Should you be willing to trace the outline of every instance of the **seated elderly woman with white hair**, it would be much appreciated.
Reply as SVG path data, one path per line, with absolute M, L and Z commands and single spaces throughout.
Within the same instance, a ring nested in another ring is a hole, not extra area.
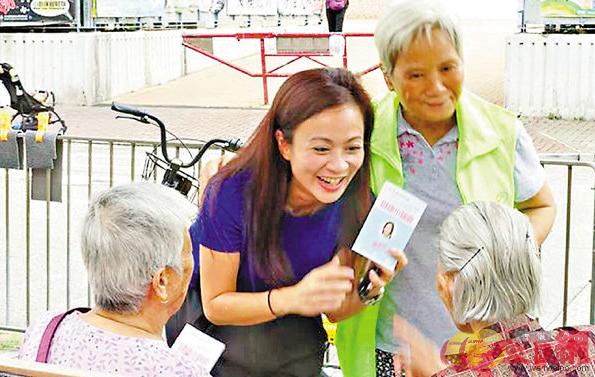
M 395 360 L 395 367 L 406 375 L 421 376 L 551 376 L 595 376 L 595 326 L 566 327 L 546 332 L 531 314 L 537 310 L 539 303 L 541 274 L 539 253 L 527 215 L 498 203 L 474 202 L 460 207 L 447 217 L 440 230 L 437 282 L 438 292 L 454 323 L 461 332 L 446 342 L 439 353 L 435 346 L 402 318 L 395 317 L 395 336 L 410 345 L 410 360 Z
M 184 300 L 193 266 L 188 226 L 195 212 L 194 207 L 175 191 L 153 183 L 136 183 L 112 188 L 96 196 L 91 203 L 83 224 L 81 248 L 95 302 L 93 309 L 79 308 L 58 315 L 49 313 L 43 316 L 27 330 L 24 342 L 19 351 L 19 358 L 44 362 L 87 370 L 130 376 L 203 376 L 209 375 L 194 360 L 172 351 L 163 339 L 164 324 L 179 308 Z

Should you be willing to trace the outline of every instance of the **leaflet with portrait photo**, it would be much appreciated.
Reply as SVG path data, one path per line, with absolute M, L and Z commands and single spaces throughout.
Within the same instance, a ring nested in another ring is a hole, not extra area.
M 395 268 L 396 260 L 390 253 L 388 249 L 395 249 L 404 250 L 407 243 L 410 238 L 426 207 L 426 203 L 408 192 L 389 182 L 385 182 L 382 187 L 356 239 L 352 249 L 359 254 L 379 265 L 391 270 Z

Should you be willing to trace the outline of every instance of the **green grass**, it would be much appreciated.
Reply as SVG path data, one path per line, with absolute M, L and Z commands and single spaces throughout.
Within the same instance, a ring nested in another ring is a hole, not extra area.
M 12 332 L 0 331 L 0 352 L 7 351 L 14 351 L 18 350 L 18 349 L 21 344 L 23 340 L 24 334 L 16 332 Z

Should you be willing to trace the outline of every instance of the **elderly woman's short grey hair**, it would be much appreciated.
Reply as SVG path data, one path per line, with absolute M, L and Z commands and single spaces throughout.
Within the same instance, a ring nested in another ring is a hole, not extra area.
M 429 37 L 433 28 L 439 28 L 447 32 L 460 58 L 462 59 L 461 33 L 446 3 L 440 0 L 399 0 L 395 1 L 386 1 L 388 9 L 377 24 L 375 31 L 375 43 L 380 57 L 384 72 L 390 75 L 394 69 L 394 65 L 399 54 L 406 49 L 417 36 L 424 34 Z
M 452 316 L 457 323 L 464 324 L 473 320 L 491 322 L 506 320 L 522 314 L 527 314 L 537 309 L 539 304 L 541 275 L 540 260 L 531 225 L 527 216 L 516 210 L 494 202 L 475 202 L 459 207 L 442 224 L 438 245 L 439 249 L 439 261 L 443 270 L 447 272 L 455 272 L 452 303 Z
M 168 266 L 182 274 L 181 252 L 187 227 L 196 211 L 195 207 L 176 191 L 155 183 L 142 182 L 114 187 L 97 195 L 92 201 L 82 227 L 82 240 L 81 244 L 83 260 L 88 272 L 89 282 L 93 291 L 96 305 L 102 309 L 122 313 L 137 313 L 147 296 L 149 285 L 154 274 L 161 268 Z

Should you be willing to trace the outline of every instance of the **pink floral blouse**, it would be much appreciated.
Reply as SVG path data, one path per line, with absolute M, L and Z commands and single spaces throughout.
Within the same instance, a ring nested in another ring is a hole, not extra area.
M 65 318 L 57 329 L 53 339 L 48 357 L 48 364 L 63 365 L 68 367 L 127 376 L 141 376 L 145 377 L 160 376 L 201 377 L 210 375 L 200 365 L 183 355 L 173 352 L 167 345 L 165 341 L 136 337 L 122 336 L 96 327 L 82 320 L 79 312 L 74 312 Z M 28 328 L 18 355 L 18 359 L 35 360 L 42 335 L 51 319 L 58 314 L 54 312 L 45 314 Z

